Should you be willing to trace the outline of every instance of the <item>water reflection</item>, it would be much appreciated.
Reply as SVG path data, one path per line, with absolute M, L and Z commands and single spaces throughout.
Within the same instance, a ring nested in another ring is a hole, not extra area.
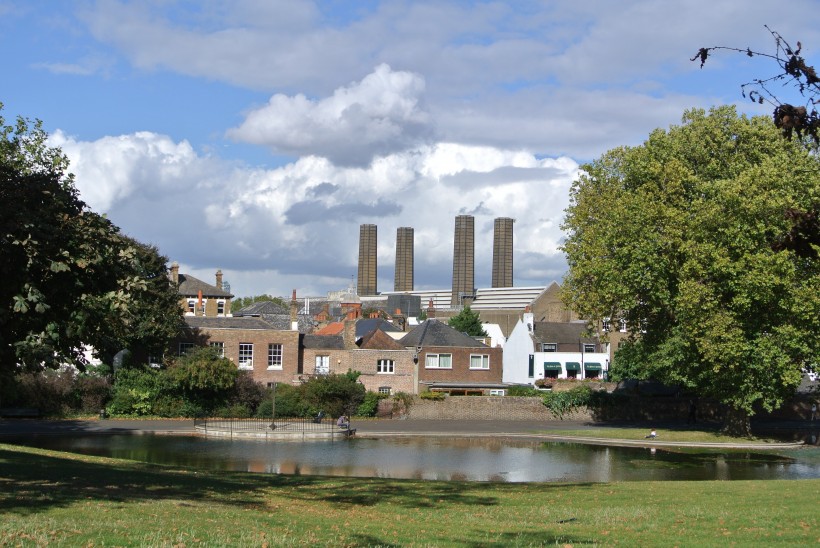
M 762 453 L 666 450 L 662 449 L 609 447 L 567 443 L 532 443 L 490 439 L 401 438 L 376 440 L 363 438 L 331 441 L 285 442 L 219 439 L 179 436 L 115 436 L 44 437 L 15 441 L 22 444 L 80 453 L 197 468 L 297 475 L 313 475 L 471 481 L 516 482 L 593 482 L 667 480 L 795 479 L 820 477 L 820 448 L 810 448 L 793 451 L 788 457 Z

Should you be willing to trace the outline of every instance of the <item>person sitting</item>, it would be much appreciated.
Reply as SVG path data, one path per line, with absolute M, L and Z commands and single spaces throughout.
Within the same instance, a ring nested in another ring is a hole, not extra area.
M 313 420 L 313 423 L 321 423 L 325 415 L 324 411 L 319 411 L 319 412 Z
M 657 438 L 657 434 L 655 429 L 653 428 L 647 436 L 645 436 L 645 439 L 653 439 Z
M 343 414 L 341 415 L 340 415 L 337 421 L 337 426 L 342 429 L 349 429 L 349 419 Z

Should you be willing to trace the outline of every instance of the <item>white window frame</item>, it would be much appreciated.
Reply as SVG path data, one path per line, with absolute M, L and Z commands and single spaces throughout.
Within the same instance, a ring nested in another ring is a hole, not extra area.
M 218 299 L 217 302 L 217 316 L 225 316 L 225 310 L 226 300 L 224 299 Z
M 470 354 L 470 360 L 469 369 L 474 370 L 490 370 L 490 356 L 487 354 Z M 477 366 L 474 363 L 474 359 L 479 362 Z
M 253 343 L 239 343 L 238 356 L 238 366 L 240 369 L 244 369 L 253 370 L 253 354 L 254 352 Z
M 317 355 L 315 358 L 315 374 L 320 375 L 325 375 L 330 373 L 330 355 Z
M 178 349 L 178 355 L 183 356 L 195 348 L 195 344 L 190 342 L 180 342 Z
M 426 353 L 425 368 L 428 369 L 452 369 L 452 354 L 446 353 Z M 446 365 L 442 365 L 442 362 L 446 362 Z
M 191 316 L 195 315 L 196 307 L 196 299 L 187 299 L 187 302 L 186 315 L 191 315 Z
M 384 358 L 377 360 L 377 366 L 376 368 L 377 374 L 395 374 L 395 362 L 391 359 Z
M 224 358 L 225 355 L 224 350 L 224 342 L 217 341 L 213 341 L 209 343 L 210 347 L 215 349 L 220 358 Z
M 556 343 L 542 343 L 542 352 L 558 352 L 558 344 Z
M 283 345 L 280 343 L 268 343 L 268 363 L 267 370 L 283 370 Z
M 506 394 L 506 390 L 504 389 L 490 389 L 489 391 L 489 395 L 492 396 L 505 396 Z
M 594 343 L 583 343 L 583 348 L 584 353 L 594 353 L 595 351 L 595 347 Z
M 379 394 L 392 395 L 392 388 L 388 386 L 382 386 L 378 388 L 378 392 Z

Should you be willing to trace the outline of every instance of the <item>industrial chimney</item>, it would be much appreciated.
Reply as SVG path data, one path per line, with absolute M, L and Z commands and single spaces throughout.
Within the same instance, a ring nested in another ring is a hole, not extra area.
M 492 268 L 492 288 L 498 288 L 513 287 L 513 228 L 514 220 L 511 218 L 496 218 L 494 222 L 493 259 Z
M 471 300 L 475 292 L 474 283 L 474 217 L 469 215 L 458 215 L 455 219 L 453 270 L 453 279 L 451 301 L 451 307 L 458 307 L 462 305 L 466 296 Z
M 377 295 L 377 225 L 373 224 L 364 224 L 360 226 L 360 232 L 358 266 L 358 293 L 360 296 Z
M 397 228 L 394 292 L 411 292 L 414 288 L 414 229 L 410 227 L 401 227 Z

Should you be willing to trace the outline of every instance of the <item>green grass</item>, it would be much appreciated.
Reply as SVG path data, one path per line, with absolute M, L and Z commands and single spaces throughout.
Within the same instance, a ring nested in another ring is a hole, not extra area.
M 204 471 L 64 453 L 0 444 L 0 546 L 336 546 L 482 546 L 603 545 L 643 546 L 806 545 L 820 543 L 817 501 L 820 480 L 590 483 L 572 484 L 514 484 L 342 478 Z
M 718 430 L 686 428 L 668 429 L 657 428 L 658 441 L 706 443 L 746 444 L 753 443 L 772 443 L 779 440 L 765 438 L 750 438 L 728 436 L 723 434 Z M 542 432 L 542 434 L 571 437 L 576 437 L 636 440 L 643 440 L 649 432 L 648 428 L 612 427 L 579 429 L 552 429 Z

